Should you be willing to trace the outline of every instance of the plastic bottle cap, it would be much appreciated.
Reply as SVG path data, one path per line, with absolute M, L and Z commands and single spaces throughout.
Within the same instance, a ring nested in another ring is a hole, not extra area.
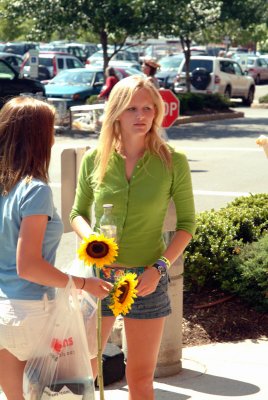
M 105 204 L 104 203 L 103 208 L 112 208 L 113 206 L 113 204 Z

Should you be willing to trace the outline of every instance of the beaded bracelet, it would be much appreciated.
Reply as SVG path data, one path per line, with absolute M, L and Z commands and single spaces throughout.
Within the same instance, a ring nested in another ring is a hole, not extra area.
M 162 256 L 157 260 L 157 262 L 158 264 L 160 260 L 161 261 L 166 265 L 164 265 L 168 270 L 170 267 L 170 262 L 166 257 Z M 162 264 L 163 263 L 159 264 L 162 265 Z

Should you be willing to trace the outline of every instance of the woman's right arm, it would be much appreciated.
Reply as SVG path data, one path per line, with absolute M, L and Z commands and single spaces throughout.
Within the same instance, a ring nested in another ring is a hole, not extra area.
M 48 219 L 48 215 L 32 215 L 22 219 L 17 248 L 17 269 L 18 275 L 22 278 L 38 284 L 53 287 L 66 287 L 68 280 L 68 275 L 56 268 L 44 259 L 42 255 L 42 247 Z M 84 285 L 83 290 L 84 290 L 101 299 L 108 295 L 112 285 L 100 279 L 92 277 L 85 279 L 85 286 L 84 283 L 84 278 L 78 277 L 73 277 L 74 283 L 79 290 Z

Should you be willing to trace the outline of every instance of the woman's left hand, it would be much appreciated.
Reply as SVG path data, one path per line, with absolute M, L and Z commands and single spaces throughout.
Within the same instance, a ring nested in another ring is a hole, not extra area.
M 156 268 L 150 267 L 149 266 L 138 278 L 138 282 L 139 282 L 136 288 L 138 292 L 137 295 L 143 297 L 148 295 L 154 292 L 155 291 L 160 279 L 160 275 Z

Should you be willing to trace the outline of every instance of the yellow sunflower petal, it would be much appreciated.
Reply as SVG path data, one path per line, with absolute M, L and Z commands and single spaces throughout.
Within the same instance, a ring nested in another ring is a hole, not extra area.
M 136 293 L 137 293 L 136 287 L 138 282 L 137 279 L 137 275 L 134 273 L 127 273 L 121 277 L 116 281 L 112 290 L 110 294 L 111 299 L 109 307 L 112 311 L 115 316 L 117 316 L 121 314 L 126 315 L 130 310 L 135 298 L 137 297 Z
M 102 234 L 92 234 L 87 238 L 83 238 L 83 240 L 77 251 L 79 258 L 85 262 L 85 264 L 89 266 L 94 265 L 99 268 L 103 268 L 104 265 L 108 265 L 112 264 L 115 260 L 118 254 L 118 246 L 113 238 L 107 238 Z

